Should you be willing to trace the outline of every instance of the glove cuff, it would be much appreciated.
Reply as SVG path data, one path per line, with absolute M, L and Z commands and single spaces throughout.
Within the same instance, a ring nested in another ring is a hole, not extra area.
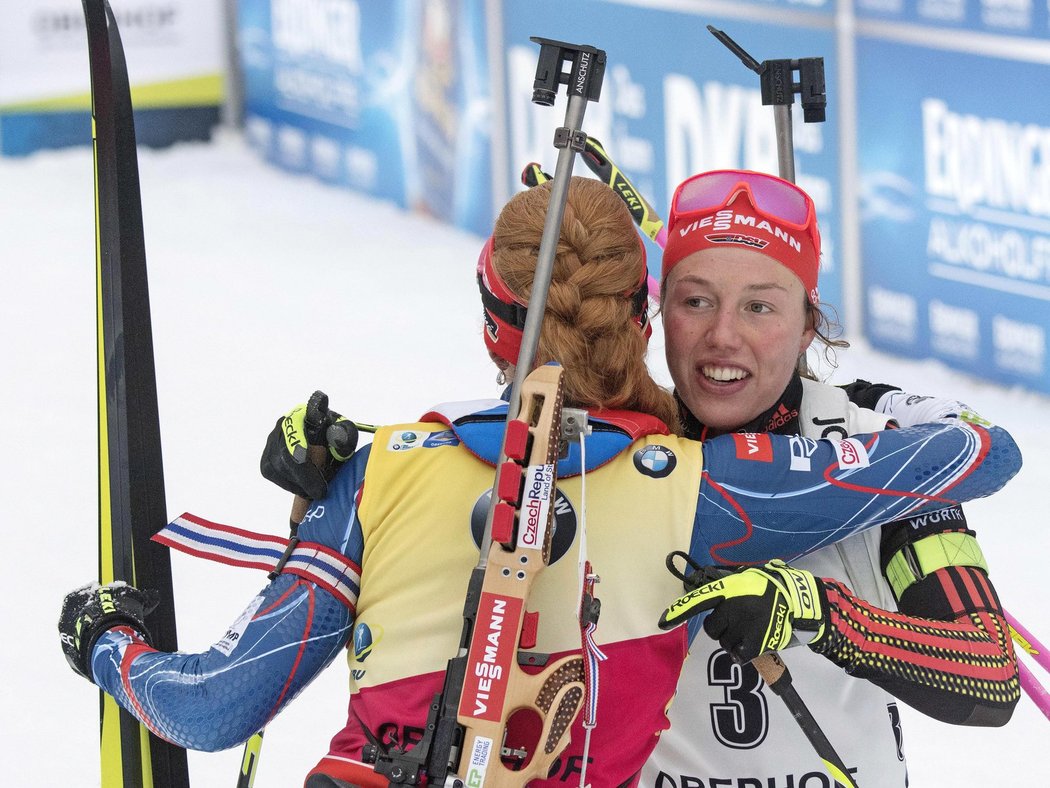
M 125 626 L 130 628 L 148 645 L 152 646 L 152 638 L 144 623 L 124 613 L 114 612 L 103 616 L 93 623 L 90 637 L 81 641 L 81 664 L 84 669 L 83 673 L 88 680 L 94 683 L 92 664 L 93 650 L 99 639 L 108 632 L 118 627 Z
M 828 624 L 829 606 L 825 584 L 822 578 L 812 576 L 812 586 L 817 598 L 817 610 L 820 618 L 806 618 L 796 619 L 793 624 L 793 633 L 800 643 L 814 649 L 818 648 L 825 640 L 830 628 Z

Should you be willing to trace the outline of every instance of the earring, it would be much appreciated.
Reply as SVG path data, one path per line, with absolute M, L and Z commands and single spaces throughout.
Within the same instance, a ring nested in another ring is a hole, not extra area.
M 504 369 L 500 369 L 497 374 L 496 381 L 497 385 L 501 386 L 505 386 L 507 383 L 507 378 L 506 373 Z

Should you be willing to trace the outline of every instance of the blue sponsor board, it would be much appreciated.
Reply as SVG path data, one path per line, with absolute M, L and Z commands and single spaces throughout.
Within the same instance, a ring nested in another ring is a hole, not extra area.
M 788 10 L 814 12 L 820 12 L 831 16 L 835 9 L 835 0 L 736 0 L 736 6 L 752 6 L 762 8 L 775 8 L 781 10 Z
M 492 217 L 490 113 L 483 6 L 482 0 L 398 0 L 246 0 L 239 4 L 239 30 L 245 82 L 245 123 L 248 136 L 270 160 L 286 168 L 313 174 L 325 180 L 358 189 L 478 232 L 487 232 Z
M 837 239 L 840 225 L 838 139 L 834 89 L 837 62 L 830 20 L 817 27 L 788 27 L 756 22 L 753 17 L 735 19 L 586 0 L 571 3 L 537 0 L 527 3 L 507 3 L 504 8 L 505 84 L 501 87 L 507 103 L 508 159 L 503 178 L 507 195 L 520 186 L 520 172 L 527 163 L 538 160 L 552 174 L 557 155 L 552 143 L 554 129 L 563 124 L 566 98 L 563 91 L 552 109 L 530 103 L 539 48 L 528 37 L 540 36 L 604 49 L 608 58 L 601 100 L 588 105 L 583 128 L 603 143 L 607 151 L 661 216 L 665 216 L 675 186 L 691 174 L 717 168 L 743 168 L 778 173 L 776 133 L 773 107 L 762 105 L 758 75 L 751 71 L 705 28 L 708 23 L 724 31 L 757 60 L 823 57 L 830 91 L 826 123 L 805 124 L 798 101 L 793 108 L 797 180 L 815 199 L 824 242 L 820 289 L 823 300 L 841 305 L 841 280 Z M 659 275 L 660 251 L 649 245 L 650 271 Z M 583 162 L 578 161 L 574 173 L 589 174 Z
M 1036 38 L 1050 38 L 1050 11 L 1046 0 L 853 0 L 857 19 L 875 19 L 954 29 L 960 29 L 1004 35 L 1013 35 Z
M 958 368 L 1004 383 L 1017 383 L 1050 393 L 1046 346 L 1050 323 L 1050 105 L 1033 99 L 1032 87 L 1046 81 L 1046 66 L 936 50 L 863 37 L 858 40 L 860 209 L 866 334 L 874 345 L 896 354 L 937 357 Z M 944 79 L 945 74 L 967 75 L 967 79 Z

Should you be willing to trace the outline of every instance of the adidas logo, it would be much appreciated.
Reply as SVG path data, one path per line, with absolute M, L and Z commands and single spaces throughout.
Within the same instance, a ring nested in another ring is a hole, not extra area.
M 798 417 L 798 413 L 797 409 L 788 410 L 782 402 L 776 411 L 771 417 L 766 427 L 766 431 L 772 431 L 777 429 L 792 420 Z

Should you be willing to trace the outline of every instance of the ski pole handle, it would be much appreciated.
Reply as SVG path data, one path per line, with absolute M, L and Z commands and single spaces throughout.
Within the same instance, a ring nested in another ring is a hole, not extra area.
M 618 194 L 628 207 L 637 226 L 651 239 L 661 247 L 665 246 L 667 233 L 664 222 L 626 175 L 609 157 L 600 141 L 593 137 L 587 135 L 585 150 L 582 156 L 584 162 L 590 170 Z
M 792 109 L 795 94 L 800 93 L 805 122 L 824 122 L 826 114 L 826 97 L 823 58 L 779 59 L 767 60 L 760 63 L 725 33 L 711 25 L 707 25 L 707 29 L 739 58 L 746 67 L 759 75 L 762 104 L 774 106 L 779 177 L 794 183 L 796 176 L 793 144 Z M 797 70 L 799 76 L 797 82 L 794 75 Z
M 303 520 L 311 503 L 311 500 L 302 496 L 296 495 L 294 498 L 290 515 L 290 520 L 293 525 L 298 526 Z M 308 461 L 319 468 L 323 468 L 327 459 L 327 447 L 318 445 L 309 445 L 307 451 Z
M 348 457 L 352 454 L 357 443 L 358 429 L 356 424 L 343 419 L 328 409 L 328 398 L 323 391 L 317 390 L 312 394 L 307 403 L 304 418 L 304 430 L 307 447 L 307 461 L 323 472 L 325 466 L 329 459 L 329 448 L 336 455 L 336 446 L 340 444 L 340 440 L 345 439 L 346 444 L 338 449 Z M 296 495 L 290 515 L 290 521 L 293 532 L 305 516 L 311 502 L 308 498 Z M 340 434 L 341 438 L 333 438 L 332 431 L 349 424 L 348 430 L 343 430 Z M 312 435 L 315 439 L 320 439 L 321 443 L 315 444 L 309 442 Z M 332 418 L 341 419 L 334 424 L 329 423 Z
M 776 692 L 779 681 L 786 676 L 786 680 L 790 682 L 791 678 L 786 666 L 777 654 L 775 652 L 762 654 L 752 660 L 752 663 L 766 684 Z
M 793 685 L 790 672 L 777 651 L 757 655 L 751 662 L 770 689 L 780 697 L 829 773 L 838 783 L 846 788 L 858 788 L 842 759 Z M 713 567 L 701 567 L 695 579 L 696 584 L 707 583 L 729 574 L 729 570 Z M 744 662 L 736 652 L 730 653 L 737 662 Z

